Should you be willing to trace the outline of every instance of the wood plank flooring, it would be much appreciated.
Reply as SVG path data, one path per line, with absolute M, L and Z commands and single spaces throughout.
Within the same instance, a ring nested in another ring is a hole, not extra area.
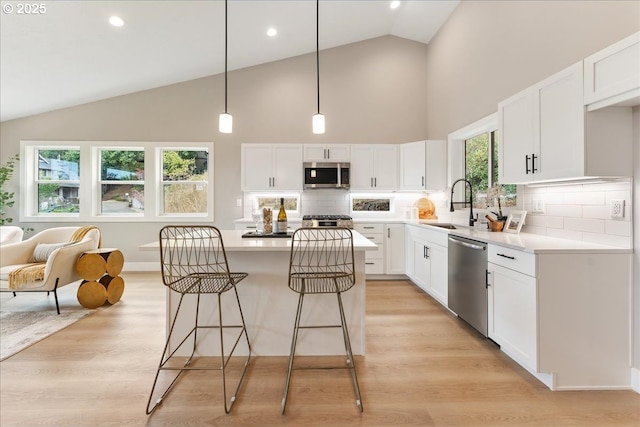
M 219 391 L 219 372 L 192 372 L 185 375 L 174 390 L 153 415 L 145 416 L 145 408 L 164 340 L 165 293 L 158 275 L 147 273 L 124 274 L 126 286 L 121 302 L 92 315 L 0 363 L 0 423 L 1 427 L 74 426 L 363 426 L 640 426 L 640 396 L 632 391 L 552 392 L 507 357 L 490 341 L 481 337 L 408 281 L 376 281 L 367 283 L 367 356 L 356 360 L 364 407 L 362 416 L 356 409 L 351 383 L 346 371 L 295 371 L 292 381 L 286 415 L 279 414 L 287 362 L 287 357 L 254 358 L 232 415 L 225 415 Z M 74 303 L 75 295 L 62 295 L 62 306 Z

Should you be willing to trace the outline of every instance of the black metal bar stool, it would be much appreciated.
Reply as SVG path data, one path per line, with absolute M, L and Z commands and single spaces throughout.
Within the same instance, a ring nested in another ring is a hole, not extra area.
M 288 285 L 290 289 L 298 293 L 299 297 L 294 327 L 286 381 L 282 402 L 282 413 L 285 413 L 288 394 L 292 371 L 299 369 L 346 369 L 350 372 L 356 399 L 356 405 L 362 413 L 363 408 L 341 294 L 355 286 L 355 277 L 353 245 L 353 237 L 350 229 L 339 227 L 329 228 L 301 228 L 295 231 L 292 238 Z M 293 367 L 299 329 L 341 328 L 347 358 L 345 366 L 340 366 L 316 368 L 312 367 L 297 368 Z M 334 325 L 300 325 L 304 297 L 311 294 L 336 294 L 341 323 Z
M 251 358 L 251 348 L 236 286 L 242 280 L 247 277 L 247 273 L 230 272 L 220 231 L 214 226 L 164 226 L 160 232 L 160 254 L 163 283 L 173 291 L 180 293 L 180 299 L 169 332 L 149 398 L 146 413 L 151 414 L 168 394 L 180 376 L 187 370 L 219 370 L 222 374 L 222 383 L 225 412 L 228 414 L 235 402 Z M 204 329 L 218 329 L 220 341 L 220 365 L 215 367 L 201 366 L 191 366 L 198 345 L 198 331 Z M 184 297 L 189 294 L 197 295 L 194 326 L 174 349 L 170 348 L 175 325 L 180 313 Z M 227 401 L 226 374 L 227 366 L 243 335 L 246 340 L 248 355 L 245 361 L 241 376 L 232 397 Z M 217 294 L 218 308 L 217 325 L 200 325 L 198 319 L 202 294 Z M 228 325 L 223 323 L 221 298 L 223 293 L 233 289 L 237 301 L 241 324 Z M 176 375 L 152 406 L 152 400 L 155 394 L 159 376 L 161 371 L 173 371 Z M 224 329 L 234 328 L 240 331 L 229 353 L 225 356 Z M 174 361 L 185 357 L 176 355 L 177 351 L 193 342 L 189 357 L 181 366 Z

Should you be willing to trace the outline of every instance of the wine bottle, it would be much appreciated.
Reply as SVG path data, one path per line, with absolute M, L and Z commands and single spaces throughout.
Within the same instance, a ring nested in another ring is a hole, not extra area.
M 279 212 L 277 217 L 276 232 L 279 234 L 286 234 L 287 232 L 287 217 L 285 208 L 284 203 L 284 198 L 280 198 L 280 205 Z

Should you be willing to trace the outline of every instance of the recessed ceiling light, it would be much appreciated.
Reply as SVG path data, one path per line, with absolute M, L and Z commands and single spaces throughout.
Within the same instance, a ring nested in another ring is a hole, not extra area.
M 116 15 L 109 17 L 109 23 L 113 26 L 117 27 L 121 27 L 124 26 L 124 20 L 118 16 L 114 16 Z
M 275 37 L 273 36 L 277 35 L 277 29 L 273 27 L 269 27 L 267 31 L 267 35 L 270 37 Z
M 391 1 L 390 6 L 391 9 L 395 9 L 399 7 L 401 3 L 401 1 L 397 0 L 393 0 L 395 1 Z

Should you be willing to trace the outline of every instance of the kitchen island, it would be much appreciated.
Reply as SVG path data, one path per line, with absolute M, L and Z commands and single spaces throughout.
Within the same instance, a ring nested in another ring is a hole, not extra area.
M 253 353 L 262 356 L 289 356 L 298 295 L 287 286 L 291 238 L 242 238 L 243 230 L 221 230 L 230 270 L 250 274 L 237 287 Z M 353 230 L 356 285 L 343 295 L 343 299 L 353 353 L 357 355 L 365 355 L 365 251 L 377 249 L 376 244 Z M 315 329 L 299 334 L 296 355 L 344 355 L 343 339 L 339 329 Z M 301 324 L 340 324 L 336 295 L 310 295 L 305 300 Z M 188 295 L 183 302 L 188 308 L 183 307 L 175 326 L 179 339 L 171 345 L 177 345 L 193 324 L 193 316 L 189 317 L 183 314 L 195 314 L 196 295 Z M 217 329 L 198 334 L 199 355 L 219 355 Z M 217 295 L 202 295 L 200 321 L 215 325 L 217 318 Z M 222 294 L 224 323 L 239 322 L 239 315 L 233 292 Z M 180 295 L 167 288 L 167 331 L 175 315 Z M 159 255 L 159 241 L 139 246 L 141 251 L 156 251 Z M 202 310 L 209 305 L 212 310 Z

